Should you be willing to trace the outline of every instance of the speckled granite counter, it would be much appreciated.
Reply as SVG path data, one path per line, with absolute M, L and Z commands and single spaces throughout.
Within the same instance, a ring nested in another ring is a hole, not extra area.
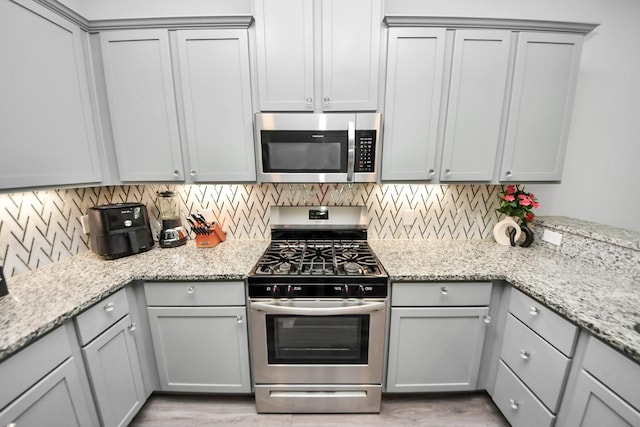
M 265 240 L 228 240 L 213 248 L 197 249 L 193 241 L 182 247 L 167 249 L 156 248 L 144 253 L 112 261 L 104 261 L 90 251 L 73 257 L 9 279 L 9 295 L 0 299 L 0 361 L 27 344 L 134 280 L 243 280 L 269 243 Z
M 374 240 L 369 243 L 393 280 L 485 280 L 500 279 L 508 281 L 516 288 L 531 296 L 640 362 L 640 334 L 633 330 L 633 325 L 640 320 L 640 266 L 634 270 L 604 270 L 555 254 L 535 245 L 529 248 L 499 246 L 494 241 L 468 240 L 441 241 L 389 240 Z
M 640 321 L 640 268 L 606 270 L 551 252 L 538 245 L 527 248 L 498 246 L 494 241 L 466 240 L 438 241 L 408 240 L 372 240 L 370 244 L 393 280 L 505 280 L 640 362 L 640 335 L 632 329 L 633 324 Z M 85 253 L 26 274 L 9 279 L 10 295 L 0 299 L 0 361 L 24 346 L 133 280 L 243 280 L 269 243 L 263 240 L 229 240 L 214 248 L 197 250 L 192 242 L 182 248 L 160 249 L 114 261 L 104 261 L 92 253 Z

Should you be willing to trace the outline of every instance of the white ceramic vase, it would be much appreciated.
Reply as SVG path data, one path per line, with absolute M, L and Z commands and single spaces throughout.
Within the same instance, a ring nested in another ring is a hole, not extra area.
M 511 246 L 510 231 L 511 228 L 515 229 L 515 234 L 514 241 L 518 240 L 521 234 L 521 230 L 520 226 L 516 220 L 512 217 L 506 217 L 494 225 L 493 231 L 493 235 L 496 242 L 501 245 L 507 246 Z

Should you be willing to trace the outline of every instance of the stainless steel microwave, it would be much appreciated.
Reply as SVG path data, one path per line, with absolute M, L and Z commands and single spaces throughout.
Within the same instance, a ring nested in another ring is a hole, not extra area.
M 258 113 L 255 120 L 256 132 L 258 179 L 263 182 L 315 183 L 376 182 L 378 177 L 381 129 L 381 113 L 339 113 L 319 114 L 297 113 Z

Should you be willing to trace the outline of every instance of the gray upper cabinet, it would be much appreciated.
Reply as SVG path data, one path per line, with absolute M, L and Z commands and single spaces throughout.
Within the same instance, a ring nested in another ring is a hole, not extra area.
M 120 179 L 124 181 L 184 181 L 183 164 L 179 136 L 168 33 L 160 28 L 147 30 L 129 30 L 107 31 L 100 34 L 101 45 L 110 115 Z
M 182 92 L 187 142 L 190 168 L 187 173 L 193 182 L 240 181 L 256 181 L 254 151 L 248 37 L 246 29 L 214 29 L 210 30 L 176 31 L 180 74 L 180 86 Z
M 381 20 L 382 5 L 379 0 L 355 0 L 347 2 L 335 0 L 290 0 L 282 1 L 256 0 L 256 28 L 260 111 L 356 111 L 377 110 Z
M 494 174 L 502 127 L 510 52 L 511 30 L 460 30 L 455 33 L 453 57 L 441 168 L 440 169 L 440 181 L 491 181 Z
M 578 70 L 583 35 L 593 29 L 595 25 L 505 20 L 477 20 L 451 19 L 451 28 L 443 19 L 386 17 L 389 26 L 388 40 L 384 138 L 381 180 L 387 181 L 476 182 L 531 181 L 559 181 L 561 177 Z M 545 31 L 534 32 L 536 25 Z
M 2 155 L 0 159 L 0 189 L 11 189 L 42 186 L 97 183 L 103 179 L 91 105 L 84 50 L 87 46 L 87 34 L 75 25 L 35 2 L 24 0 L 0 1 L 0 14 L 2 21 L 0 28 L 0 55 L 4 64 L 0 68 L 0 137 L 2 143 Z
M 515 63 L 512 92 L 503 159 L 500 174 L 500 181 L 559 181 L 561 178 L 578 73 L 583 36 L 574 34 L 562 34 L 521 32 L 518 37 L 518 44 Z
M 437 137 L 444 66 L 446 30 L 429 28 L 390 28 L 389 32 L 385 116 L 381 180 L 413 180 L 428 181 L 434 179 L 436 172 L 436 159 Z

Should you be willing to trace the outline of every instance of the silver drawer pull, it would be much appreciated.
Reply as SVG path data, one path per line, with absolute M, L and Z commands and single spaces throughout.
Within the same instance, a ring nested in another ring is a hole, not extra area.
M 189 286 L 187 289 L 187 293 L 190 294 L 191 294 L 195 293 L 195 289 L 196 290 L 194 286 Z
M 237 318 L 237 322 L 238 324 L 242 324 L 244 321 L 244 320 L 242 315 L 238 315 Z
M 520 352 L 520 357 L 524 360 L 528 360 L 530 358 L 530 354 L 527 350 L 523 349 L 521 349 Z
M 519 402 L 513 399 L 510 399 L 509 402 L 509 406 L 514 410 L 518 410 L 519 408 Z
M 492 320 L 491 316 L 487 315 L 485 316 L 484 316 L 483 320 L 485 324 L 490 324 Z
M 129 331 L 133 332 L 134 331 L 137 329 L 137 326 L 135 322 L 132 322 L 128 327 Z
M 442 295 L 447 295 L 448 293 L 448 288 L 444 286 L 442 288 L 441 286 L 441 291 Z
M 107 312 L 110 312 L 114 310 L 115 308 L 115 303 L 113 302 L 109 302 L 104 306 L 104 310 Z
M 540 312 L 540 311 L 537 307 L 531 306 L 529 312 L 532 316 L 537 316 Z

